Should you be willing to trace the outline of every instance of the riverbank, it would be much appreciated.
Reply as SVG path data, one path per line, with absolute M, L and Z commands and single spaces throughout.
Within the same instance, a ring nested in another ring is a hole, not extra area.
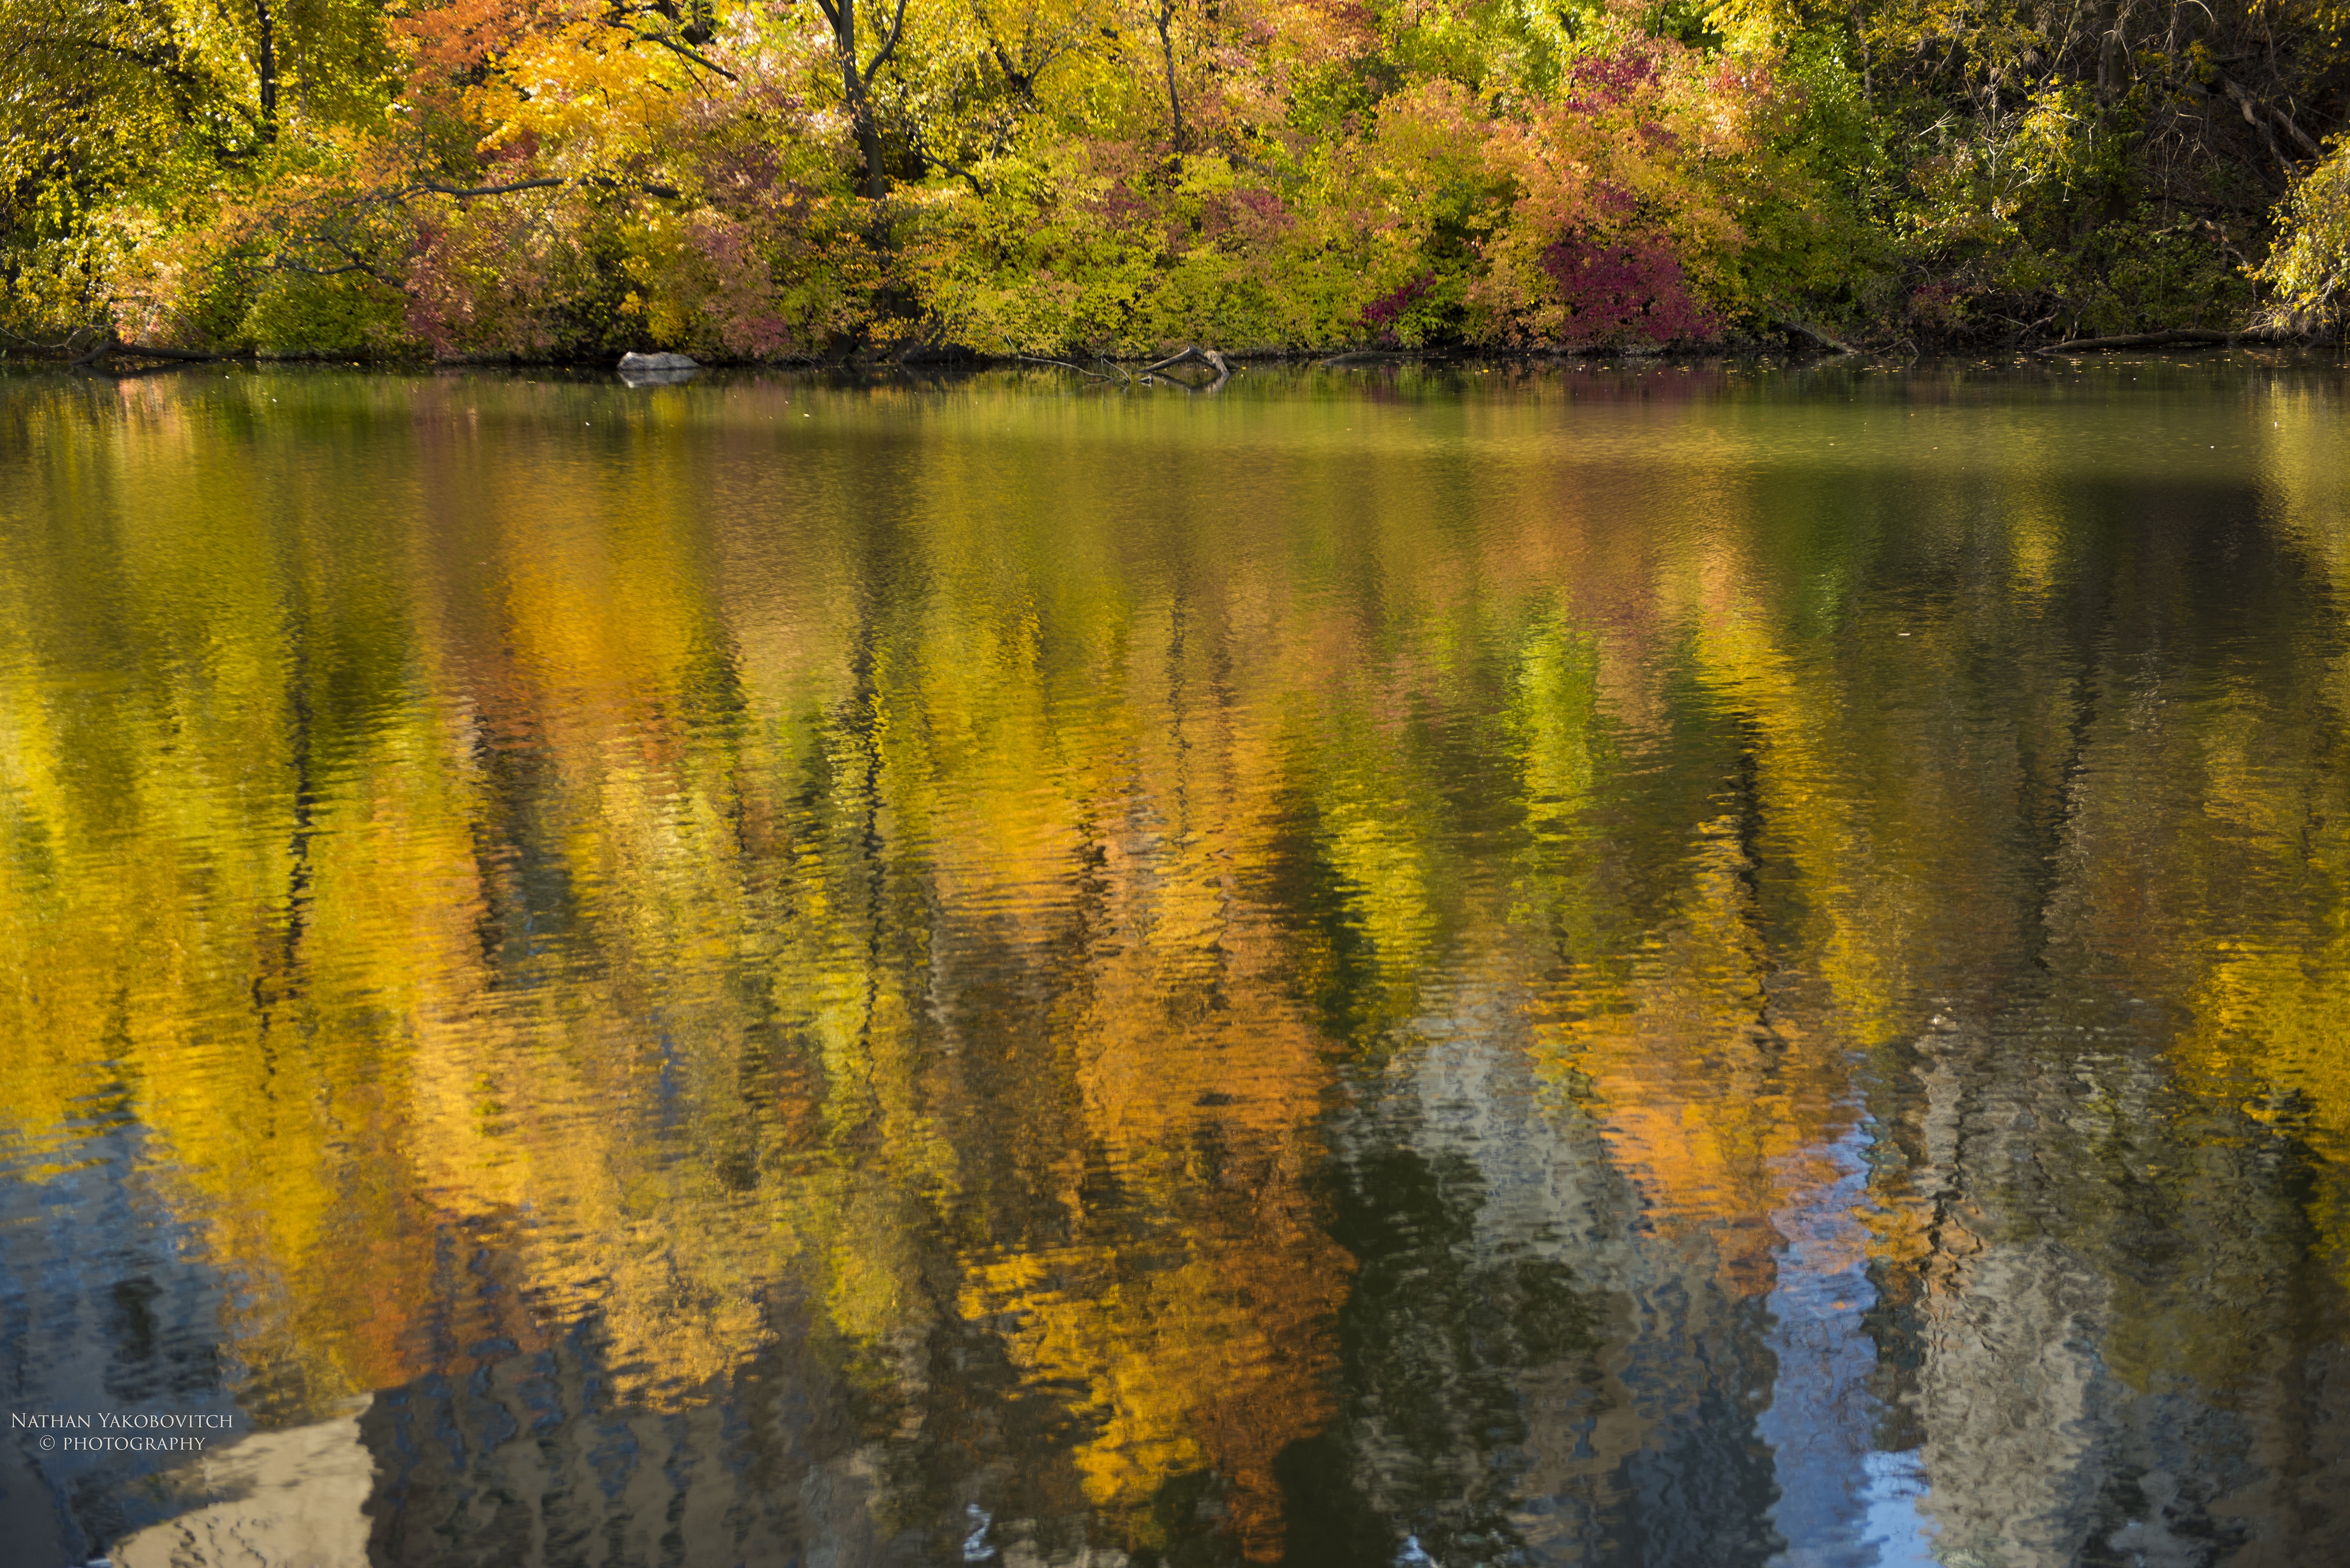
M 1209 352 L 1232 374 L 1249 369 L 1514 368 L 1549 364 L 1690 365 L 1727 360 L 1822 364 L 1969 360 L 2012 356 L 2018 360 L 2154 350 L 2185 354 L 2252 348 L 2290 353 L 2339 348 L 2339 339 L 2270 327 L 2239 332 L 2184 329 L 2031 343 L 2011 341 L 1927 353 L 1904 339 L 1862 335 L 1851 344 L 1798 332 L 1698 343 L 1596 346 L 1496 352 L 1462 348 L 1375 348 L 1208 350 L 1186 364 L 1180 345 L 1172 356 L 992 355 L 953 346 L 884 354 L 861 345 L 836 354 L 753 360 L 716 354 L 690 357 L 694 370 L 971 371 L 1024 368 L 1053 369 L 1104 383 L 1142 384 L 1155 378 L 1185 384 L 1221 385 L 1225 377 L 1204 362 Z M 548 369 L 598 374 L 622 369 L 634 349 L 572 357 L 476 354 L 440 358 L 389 355 L 358 358 L 323 353 L 238 351 L 156 353 L 151 346 L 117 343 L 103 356 L 61 345 L 36 345 L 32 351 L 0 352 L 0 366 L 37 366 L 100 374 L 139 374 L 201 364 L 345 367 L 435 371 Z

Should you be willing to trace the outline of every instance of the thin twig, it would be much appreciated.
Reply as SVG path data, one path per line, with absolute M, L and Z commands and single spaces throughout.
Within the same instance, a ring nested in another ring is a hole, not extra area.
M 1015 354 L 1010 357 L 1018 361 L 1048 365 L 1069 369 L 1093 379 L 1107 380 L 1107 377 L 1102 377 L 1067 361 L 1040 357 Z

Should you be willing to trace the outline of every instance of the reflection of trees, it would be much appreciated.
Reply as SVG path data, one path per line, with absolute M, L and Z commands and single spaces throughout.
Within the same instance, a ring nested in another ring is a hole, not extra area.
M 2261 1413 L 2325 1393 L 2309 1350 L 2340 1327 L 2344 825 L 2338 551 L 2317 412 L 2272 432 L 2274 522 L 2211 533 L 2245 498 L 2069 472 L 1998 409 L 1887 403 L 1940 421 L 1960 483 L 1918 490 L 1897 443 L 1815 472 L 1834 415 L 1679 373 L 1621 400 L 1528 388 L 1523 399 L 1187 404 L 1178 434 L 1131 410 L 1043 400 L 756 386 L 594 409 L 597 446 L 568 435 L 572 389 L 303 380 L 255 424 L 244 383 L 32 404 L 7 477 L 57 513 L 1 512 L 8 983 L 0 1008 L 16 1127 L 64 1160 L 88 1096 L 110 1094 L 161 1137 L 156 1183 L 245 1285 L 233 1329 L 262 1407 L 289 1411 L 444 1372 L 494 1340 L 647 1418 L 747 1400 L 762 1378 L 828 1389 L 821 1459 L 878 1524 L 955 1536 L 975 1501 L 1039 1542 L 1155 1550 L 1210 1532 L 1246 1557 L 1502 1539 L 1560 1555 L 1587 1530 L 1669 1532 L 1681 1490 L 1755 1516 L 1726 1554 L 1770 1550 L 1753 1419 L 1783 1217 L 1834 1185 L 1833 1145 L 1865 1136 L 1886 1439 L 1923 1449 L 1947 1528 L 1981 1534 L 2018 1466 L 2047 1474 L 2045 1554 L 2220 1442 L 2282 1456 L 2320 1439 Z M 1471 1045 L 1505 1064 L 1457 1096 L 1523 1095 L 1508 1133 L 1399 1112 Z M 1543 1203 L 1592 1206 L 1574 1236 L 1516 1218 L 1503 1145 L 1544 1149 Z M 354 454 L 330 486 L 303 478 L 294 431 Z M 1223 510 L 1180 505 L 1199 461 L 1224 475 Z M 813 1360 L 762 1371 L 787 1321 Z M 2059 1407 L 2106 1436 L 2058 1443 Z M 1703 1416 L 1642 1403 L 1687 1384 Z

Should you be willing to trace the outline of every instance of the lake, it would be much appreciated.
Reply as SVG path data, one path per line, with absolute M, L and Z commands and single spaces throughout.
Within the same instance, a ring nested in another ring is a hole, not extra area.
M 1249 368 L 1214 396 L 1034 370 L 932 379 L 726 375 L 635 389 L 609 377 L 203 367 L 131 379 L 0 379 L 0 1531 L 16 1564 L 277 1562 L 395 1564 L 2307 1564 L 2350 1556 L 2350 389 L 2339 367 L 2241 354 L 2018 363 Z

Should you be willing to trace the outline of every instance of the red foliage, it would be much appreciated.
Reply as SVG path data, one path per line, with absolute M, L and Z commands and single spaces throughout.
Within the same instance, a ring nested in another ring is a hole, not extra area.
M 1617 107 L 1657 81 L 1660 64 L 1654 53 L 1624 51 L 1604 56 L 1586 57 L 1575 63 L 1563 87 L 1562 106 L 1569 110 L 1589 113 Z
M 393 15 L 390 30 L 411 56 L 407 84 L 412 95 L 423 99 L 453 98 L 468 81 L 476 79 L 532 31 L 561 26 L 577 7 L 567 0 L 447 0 L 441 4 L 416 5 Z
M 1586 345 L 1640 338 L 1658 344 L 1710 337 L 1718 329 L 1718 321 L 1691 295 L 1682 262 L 1669 239 L 1659 235 L 1632 236 L 1612 245 L 1577 230 L 1562 236 L 1543 252 L 1540 265 L 1555 282 L 1570 312 L 1570 331 Z
M 1433 272 L 1424 272 L 1366 307 L 1363 313 L 1364 323 L 1376 341 L 1390 348 L 1400 342 L 1395 328 L 1399 319 L 1430 293 L 1438 279 Z

